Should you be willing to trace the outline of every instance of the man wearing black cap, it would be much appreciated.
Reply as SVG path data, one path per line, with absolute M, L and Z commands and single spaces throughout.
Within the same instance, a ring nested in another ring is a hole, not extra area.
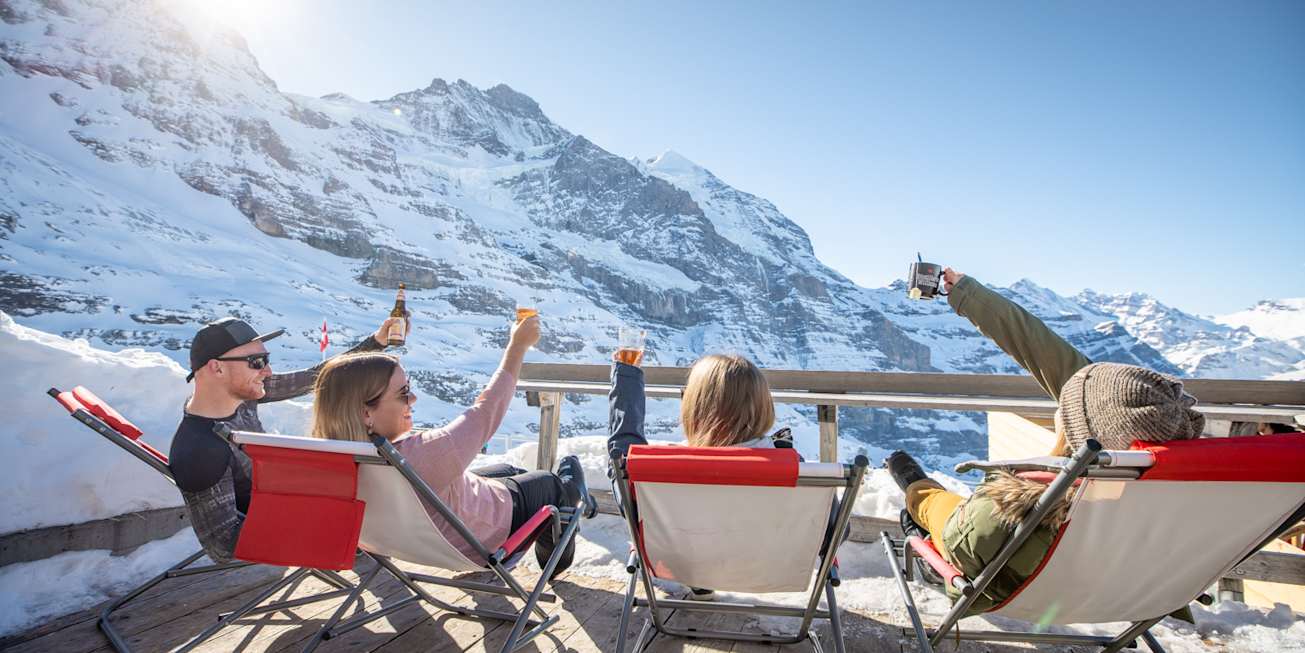
M 321 366 L 282 374 L 272 374 L 265 342 L 284 334 L 283 328 L 260 335 L 245 321 L 230 316 L 205 325 L 191 342 L 189 383 L 193 378 L 195 389 L 173 438 L 170 451 L 170 467 L 183 497 L 194 530 L 208 557 L 220 562 L 232 559 L 250 497 L 251 483 L 251 464 L 247 455 L 212 432 L 216 422 L 227 422 L 234 430 L 263 431 L 257 410 L 258 404 L 301 396 L 310 393 Z M 394 318 L 387 319 L 375 333 L 346 353 L 384 350 L 388 330 Z

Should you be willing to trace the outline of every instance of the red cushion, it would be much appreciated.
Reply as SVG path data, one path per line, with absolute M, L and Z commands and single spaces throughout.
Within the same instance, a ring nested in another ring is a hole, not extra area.
M 764 486 L 796 487 L 799 471 L 799 457 L 795 449 L 724 447 L 686 447 L 635 445 L 630 448 L 627 460 L 627 471 L 631 481 L 716 485 Z
M 249 510 L 237 544 L 236 557 L 242 560 L 278 565 L 344 570 L 352 568 L 363 519 L 365 503 L 356 499 L 357 465 L 349 454 L 302 451 L 269 446 L 249 445 L 244 448 L 253 461 L 253 486 Z
M 74 388 L 72 392 L 75 397 L 89 412 L 102 420 L 112 428 L 127 437 L 134 440 L 140 437 L 143 432 L 135 425 L 123 417 L 115 410 L 93 393 L 84 387 L 79 385 Z
M 1158 443 L 1139 441 L 1133 442 L 1132 449 L 1150 451 L 1155 457 L 1155 465 L 1142 473 L 1142 480 L 1273 482 L 1305 482 L 1305 438 L 1298 434 L 1275 435 L 1181 440 Z
M 70 414 L 75 412 L 80 409 L 84 411 L 85 407 L 81 403 L 76 400 L 71 391 L 62 391 L 55 398 Z

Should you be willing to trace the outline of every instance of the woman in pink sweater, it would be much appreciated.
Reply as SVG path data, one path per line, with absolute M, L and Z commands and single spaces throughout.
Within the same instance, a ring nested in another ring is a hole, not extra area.
M 444 427 L 412 432 L 412 405 L 417 401 L 405 372 L 395 355 L 372 353 L 344 356 L 329 360 L 316 381 L 312 432 L 313 437 L 368 442 L 373 432 L 391 441 L 412 467 L 483 544 L 492 552 L 544 505 L 575 506 L 581 498 L 583 471 L 574 455 L 561 460 L 557 473 L 524 470 L 503 464 L 474 470 L 468 469 L 477 454 L 496 431 L 512 399 L 525 352 L 540 339 L 538 316 L 516 323 L 500 365 L 472 407 Z M 473 561 L 478 554 L 436 511 L 427 508 L 433 522 L 456 548 Z M 551 528 L 542 530 L 534 549 L 542 569 L 556 546 Z M 574 539 L 560 558 L 554 576 L 569 567 L 574 555 Z

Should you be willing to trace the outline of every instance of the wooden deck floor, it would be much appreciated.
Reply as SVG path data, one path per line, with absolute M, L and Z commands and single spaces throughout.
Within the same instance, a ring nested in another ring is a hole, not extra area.
M 172 650 L 213 622 L 219 612 L 231 610 L 259 593 L 286 573 L 283 569 L 255 566 L 202 575 L 172 579 L 153 588 L 116 614 L 115 621 L 136 651 Z M 469 619 L 415 604 L 323 644 L 319 652 L 497 651 L 511 629 L 507 623 Z M 561 601 L 543 607 L 562 616 L 558 624 L 523 650 L 592 653 L 614 651 L 624 583 L 567 573 L 551 588 Z M 204 652 L 231 651 L 264 652 L 299 650 L 338 605 L 337 598 L 270 614 L 250 616 L 223 630 L 195 650 Z M 107 640 L 95 625 L 96 609 L 52 621 L 36 629 L 0 643 L 5 653 L 58 652 L 63 653 L 112 652 Z M 913 644 L 903 645 L 901 623 L 894 623 L 891 616 L 845 611 L 844 623 L 849 651 L 872 653 L 899 653 L 916 650 Z M 684 652 L 786 653 L 813 650 L 809 643 L 784 646 L 658 637 L 647 650 L 656 653 Z M 745 628 L 749 620 L 744 616 L 681 612 L 671 616 L 672 622 L 686 627 Z M 384 572 L 372 590 L 365 593 L 360 601 L 367 610 L 382 607 L 406 596 L 406 590 Z M 507 599 L 470 597 L 457 590 L 427 585 L 436 597 L 455 604 L 507 609 Z M 328 590 L 323 582 L 311 577 L 277 595 L 286 599 Z M 963 643 L 959 651 L 1001 653 L 1031 650 L 1027 647 L 997 644 Z M 404 569 L 436 575 L 441 573 L 405 563 Z M 829 652 L 828 625 L 817 625 Z M 638 611 L 631 627 L 632 632 L 643 623 Z

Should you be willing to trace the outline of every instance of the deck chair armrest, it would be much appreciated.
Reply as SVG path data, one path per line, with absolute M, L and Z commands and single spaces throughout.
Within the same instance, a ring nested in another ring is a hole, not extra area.
M 988 472 L 993 471 L 1007 471 L 1011 472 L 1026 471 L 1039 471 L 1058 472 L 1069 462 L 1069 458 L 1049 456 L 1022 459 L 994 461 L 976 460 L 970 460 L 957 464 L 954 469 L 956 473 L 964 473 L 972 471 Z
M 941 576 L 945 584 L 955 587 L 964 594 L 969 594 L 972 590 L 972 585 L 959 570 L 945 560 L 932 544 L 916 536 L 909 536 L 906 541 L 913 551 Z
M 548 526 L 551 520 L 556 518 L 558 511 L 556 506 L 542 506 L 536 513 L 514 532 L 509 537 L 495 554 L 496 559 L 501 562 L 506 560 L 515 555 L 532 541 L 544 527 Z

